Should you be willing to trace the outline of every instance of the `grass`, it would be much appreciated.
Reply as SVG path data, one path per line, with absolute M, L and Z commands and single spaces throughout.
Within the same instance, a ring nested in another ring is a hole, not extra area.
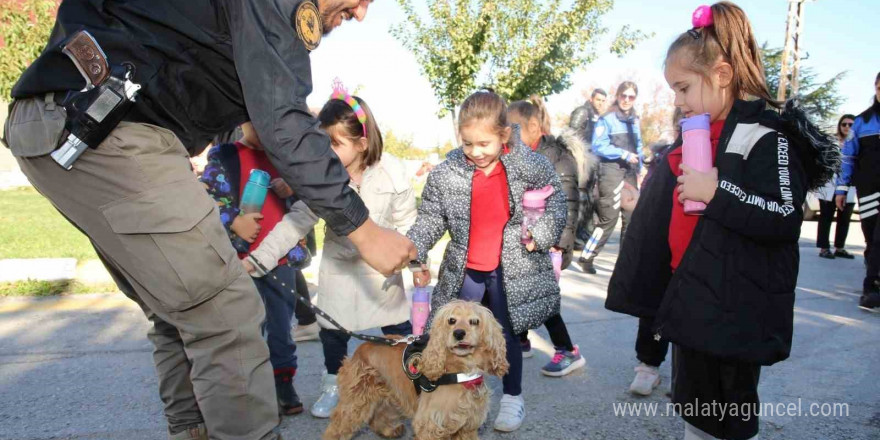
M 17 258 L 75 258 L 79 260 L 96 259 L 97 256 L 87 237 L 68 222 L 48 201 L 32 188 L 23 188 L 0 191 L 0 259 Z
M 25 296 L 37 297 L 54 296 L 65 294 L 98 293 L 111 292 L 118 291 L 117 285 L 110 283 L 86 284 L 74 280 L 56 281 L 46 281 L 29 280 L 25 281 L 9 283 L 0 283 L 0 298 L 4 297 Z

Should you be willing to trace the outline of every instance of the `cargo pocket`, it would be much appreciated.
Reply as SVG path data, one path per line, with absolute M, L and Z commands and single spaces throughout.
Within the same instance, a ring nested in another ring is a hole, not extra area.
M 128 252 L 131 266 L 126 268 L 149 293 L 170 311 L 179 311 L 196 306 L 210 299 L 233 282 L 241 272 L 237 268 L 237 256 L 216 213 L 216 206 L 198 182 L 187 180 L 163 185 L 102 207 L 103 215 Z
M 48 154 L 55 150 L 60 143 L 64 128 L 66 112 L 62 106 L 55 104 L 50 95 L 48 100 L 43 97 L 15 100 L 10 107 L 10 112 L 4 127 L 5 142 L 15 157 L 34 157 Z

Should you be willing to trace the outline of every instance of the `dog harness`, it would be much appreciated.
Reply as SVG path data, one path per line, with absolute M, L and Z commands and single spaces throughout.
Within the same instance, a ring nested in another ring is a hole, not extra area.
M 407 345 L 402 356 L 402 367 L 408 378 L 412 381 L 418 395 L 423 391 L 430 393 L 434 391 L 439 386 L 457 384 L 462 384 L 467 390 L 475 390 L 484 383 L 482 374 L 447 373 L 443 375 L 435 381 L 431 381 L 420 372 L 419 366 L 422 356 L 422 352 L 427 345 L 429 339 L 427 335 L 421 335 L 411 344 Z

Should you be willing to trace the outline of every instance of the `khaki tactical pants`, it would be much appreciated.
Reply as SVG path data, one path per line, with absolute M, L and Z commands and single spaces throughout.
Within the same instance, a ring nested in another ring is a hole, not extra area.
M 275 439 L 279 417 L 268 349 L 259 329 L 266 312 L 254 284 L 244 271 L 220 221 L 216 205 L 192 172 L 185 148 L 171 131 L 147 124 L 122 122 L 97 149 L 88 149 L 67 172 L 44 153 L 52 150 L 40 142 L 52 142 L 59 137 L 57 120 L 62 109 L 41 98 L 16 102 L 7 122 L 5 136 L 22 170 L 33 185 L 73 224 L 88 236 L 121 290 L 139 305 L 153 325 L 147 336 L 155 346 L 154 355 L 161 395 L 170 430 L 204 421 L 211 439 Z

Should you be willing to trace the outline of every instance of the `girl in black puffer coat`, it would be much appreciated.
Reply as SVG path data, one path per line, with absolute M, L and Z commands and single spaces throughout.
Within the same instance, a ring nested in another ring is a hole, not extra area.
M 550 134 L 550 119 L 540 96 L 534 95 L 527 101 L 516 101 L 509 106 L 509 123 L 520 126 L 521 140 L 534 151 L 548 158 L 553 165 L 560 180 L 565 197 L 568 217 L 560 240 L 550 251 L 562 253 L 562 269 L 566 268 L 571 262 L 576 230 L 578 223 L 579 197 L 579 175 L 583 174 L 584 152 L 583 142 L 572 132 L 566 137 L 555 137 Z M 552 359 L 541 370 L 544 375 L 555 377 L 564 376 L 585 365 L 585 360 L 581 355 L 577 346 L 573 344 L 560 313 L 548 318 L 545 324 L 556 351 Z M 520 334 L 524 357 L 531 357 L 531 346 L 526 332 Z
M 673 402 L 687 424 L 684 439 L 748 439 L 757 435 L 759 400 L 757 391 L 760 368 L 788 358 L 792 341 L 794 297 L 799 265 L 798 241 L 806 193 L 830 179 L 841 158 L 834 141 L 811 124 L 800 110 L 789 102 L 781 115 L 766 106 L 778 107 L 766 87 L 758 46 L 745 13 L 733 3 L 723 2 L 696 11 L 695 28 L 678 37 L 667 53 L 665 76 L 675 93 L 675 103 L 687 116 L 710 113 L 715 168 L 705 174 L 681 164 L 681 148 L 674 149 L 663 159 L 643 189 L 610 283 L 606 308 L 641 317 L 655 317 L 654 336 L 673 342 Z M 685 215 L 681 201 L 694 200 L 708 204 L 702 216 Z

